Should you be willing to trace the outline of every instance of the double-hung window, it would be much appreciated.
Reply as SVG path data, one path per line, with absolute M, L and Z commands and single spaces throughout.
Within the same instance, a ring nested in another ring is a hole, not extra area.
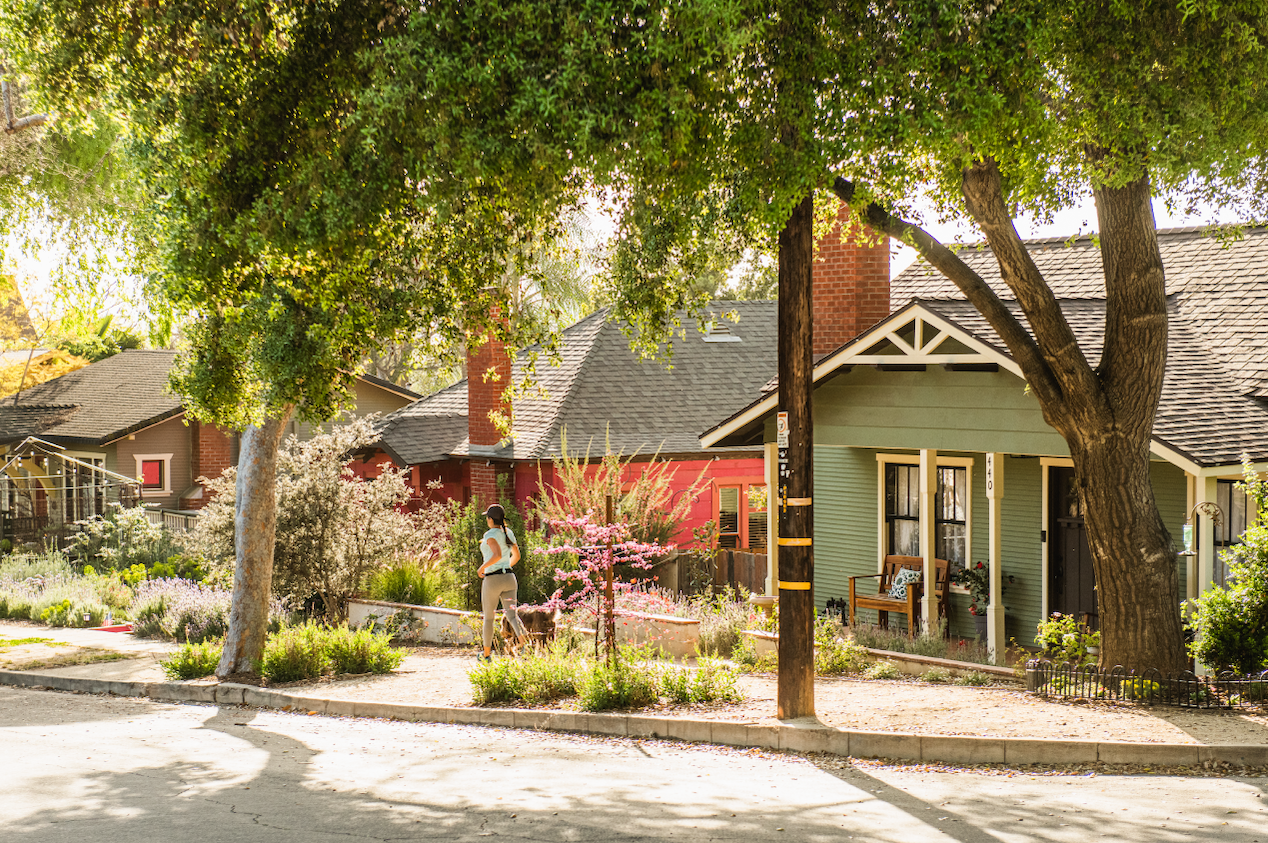
M 937 487 L 934 502 L 934 553 L 937 558 L 946 559 L 954 571 L 968 564 L 969 548 L 969 468 L 957 465 L 939 465 L 937 469 Z M 918 465 L 889 462 L 885 465 L 884 513 L 885 553 L 909 556 L 921 556 L 920 533 L 920 478 Z

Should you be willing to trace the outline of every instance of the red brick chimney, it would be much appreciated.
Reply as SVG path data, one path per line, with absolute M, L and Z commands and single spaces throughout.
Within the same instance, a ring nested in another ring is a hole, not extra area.
M 842 231 L 850 226 L 850 210 L 841 203 L 836 224 L 818 244 L 819 253 L 812 271 L 814 319 L 813 355 L 816 359 L 835 350 L 890 314 L 890 289 L 889 238 L 883 235 L 874 246 L 867 243 L 874 236 L 871 229 L 865 226 L 850 232 L 843 242 Z
M 235 465 L 233 435 L 214 425 L 191 420 L 191 475 L 195 483 L 177 503 L 181 509 L 202 509 L 209 501 L 209 496 L 204 486 L 196 481 L 199 477 L 218 478 L 226 469 Z
M 489 336 L 484 342 L 468 351 L 467 363 L 468 417 L 468 433 L 471 456 L 470 471 L 470 494 L 486 506 L 497 501 L 497 464 L 490 459 L 505 437 L 490 414 L 497 414 L 509 421 L 512 416 L 512 405 L 502 396 L 512 378 L 512 361 L 501 341 Z

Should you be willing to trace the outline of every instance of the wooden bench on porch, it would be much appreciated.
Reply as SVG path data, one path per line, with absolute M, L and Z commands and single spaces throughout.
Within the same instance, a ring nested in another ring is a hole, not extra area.
M 878 625 L 888 629 L 888 612 L 906 613 L 909 635 L 916 629 L 915 621 L 920 615 L 920 602 L 923 591 L 923 578 L 907 586 L 906 599 L 897 599 L 889 596 L 895 578 L 901 570 L 914 570 L 923 574 L 924 559 L 920 557 L 889 555 L 884 558 L 881 572 L 877 574 L 854 576 L 849 577 L 849 594 L 848 613 L 850 626 L 854 624 L 856 609 L 870 609 L 878 611 Z M 949 603 L 949 564 L 946 560 L 934 559 L 935 588 L 939 617 L 946 617 Z M 867 595 L 858 593 L 856 580 L 880 578 L 876 595 Z

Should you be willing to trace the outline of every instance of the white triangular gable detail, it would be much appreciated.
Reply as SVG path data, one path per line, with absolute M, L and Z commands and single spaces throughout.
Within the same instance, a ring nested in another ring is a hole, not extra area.
M 961 364 L 994 364 L 1021 377 L 1020 369 L 1009 355 L 982 341 L 943 317 L 926 309 L 918 303 L 914 303 L 873 328 L 835 353 L 823 359 L 815 368 L 814 377 L 816 381 L 842 366 L 859 365 L 930 365 Z

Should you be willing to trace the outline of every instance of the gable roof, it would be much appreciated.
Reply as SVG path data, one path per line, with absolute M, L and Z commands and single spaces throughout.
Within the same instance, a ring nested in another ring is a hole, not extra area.
M 1152 452 L 1188 469 L 1238 463 L 1245 452 L 1257 461 L 1268 458 L 1268 284 L 1268 229 L 1250 229 L 1242 240 L 1225 243 L 1201 229 L 1180 229 L 1159 233 L 1167 280 L 1169 325 L 1168 362 L 1152 443 Z M 994 330 L 951 282 L 920 261 L 892 281 L 891 300 L 897 309 L 890 317 L 816 363 L 813 376 L 817 385 L 848 365 L 987 363 L 1022 374 Z M 1104 338 L 1104 290 L 1099 251 L 1087 237 L 1072 241 L 1040 240 L 1026 243 L 1036 263 L 1059 298 L 1064 313 L 1091 365 L 1096 366 Z M 777 396 L 770 391 L 702 436 L 702 442 L 710 446 L 756 441 L 761 422 L 775 407 Z M 992 286 L 1026 326 L 988 248 L 970 247 L 959 255 Z
M 542 390 L 513 401 L 512 445 L 500 456 L 532 460 L 559 456 L 565 434 L 571 450 L 605 450 L 609 441 L 613 451 L 625 453 L 699 454 L 699 431 L 739 408 L 776 370 L 777 303 L 771 301 L 716 302 L 708 311 L 718 315 L 734 310 L 740 319 L 726 332 L 735 339 L 709 341 L 690 323 L 674 340 L 672 369 L 657 361 L 642 361 L 629 347 L 629 339 L 603 308 L 562 332 L 558 367 L 541 358 L 536 365 L 536 379 Z M 465 379 L 382 418 L 378 445 L 404 465 L 470 455 L 467 437 L 467 385 Z M 529 349 L 514 360 L 513 376 L 522 378 L 530 355 L 539 349 Z
M 1180 319 L 1218 362 L 1220 369 L 1250 396 L 1268 399 L 1268 228 L 1246 228 L 1238 240 L 1228 231 L 1199 228 L 1159 230 L 1158 239 L 1173 318 Z M 1101 253 L 1091 236 L 1071 240 L 1049 239 L 1027 241 L 1027 249 L 1058 299 L 1103 299 L 1105 295 Z M 891 303 L 895 310 L 915 299 L 964 300 L 955 284 L 921 259 L 892 280 Z M 992 250 L 981 244 L 961 248 L 958 256 L 1006 300 L 1014 298 L 1001 278 Z
M 129 350 L 0 400 L 0 428 L 4 433 L 1 444 L 36 434 L 63 443 L 104 444 L 150 425 L 176 416 L 184 411 L 180 399 L 167 391 L 168 375 L 176 352 L 167 350 Z M 53 410 L 62 410 L 60 417 Z

